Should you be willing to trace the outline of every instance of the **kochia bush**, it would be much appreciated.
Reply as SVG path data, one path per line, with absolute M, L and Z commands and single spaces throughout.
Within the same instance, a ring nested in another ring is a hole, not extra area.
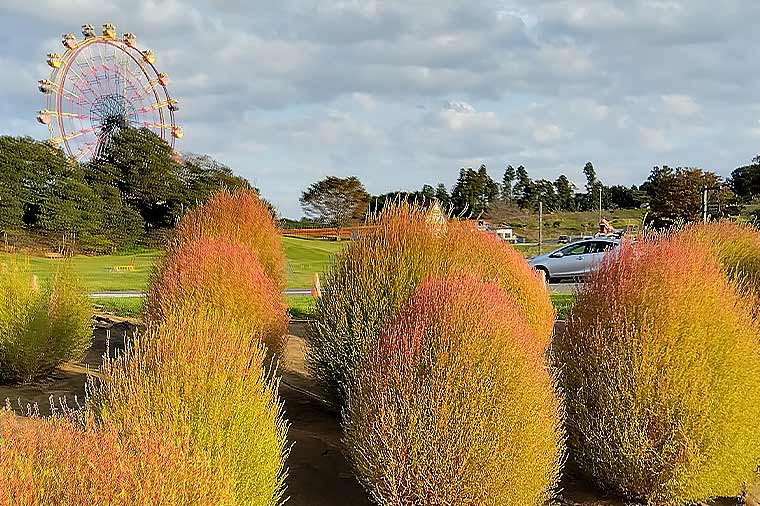
M 162 434 L 188 441 L 188 451 L 208 462 L 219 487 L 229 486 L 236 505 L 274 506 L 280 503 L 284 489 L 286 446 L 286 427 L 277 398 L 277 382 L 271 382 L 263 364 L 265 353 L 262 343 L 250 330 L 250 326 L 213 311 L 189 310 L 186 305 L 176 313 L 168 313 L 160 325 L 152 327 L 147 334 L 138 337 L 122 356 L 104 364 L 102 382 L 93 387 L 90 407 L 99 423 L 105 428 L 114 427 L 126 438 L 144 438 Z
M 272 278 L 278 287 L 284 289 L 285 285 L 285 259 L 280 236 L 270 210 L 254 190 L 238 190 L 234 192 L 221 191 L 202 205 L 185 215 L 179 222 L 175 231 L 175 242 L 173 247 L 180 247 L 184 244 L 202 238 L 216 238 L 239 242 L 251 250 L 258 259 L 265 273 Z
M 687 226 L 676 235 L 679 240 L 693 241 L 710 250 L 719 260 L 729 277 L 747 285 L 756 295 L 760 296 L 760 231 L 755 226 L 726 220 L 718 222 L 702 223 Z
M 336 262 L 323 283 L 323 295 L 315 304 L 315 319 L 309 329 L 309 345 L 306 358 L 308 366 L 329 397 L 342 404 L 346 386 L 365 352 L 375 346 L 380 330 L 406 302 L 425 277 L 472 273 L 487 281 L 497 281 L 506 292 L 515 296 L 518 303 L 528 314 L 528 320 L 540 342 L 547 343 L 552 331 L 554 311 L 541 278 L 511 246 L 458 223 L 441 223 L 433 219 L 426 209 L 406 204 L 390 205 L 371 222 L 377 227 L 354 241 L 338 254 Z
M 130 440 L 123 440 L 115 428 L 98 429 L 93 426 L 83 428 L 67 419 L 18 419 L 9 411 L 1 411 L 0 416 L 0 504 L 19 506 L 72 506 L 89 505 L 93 506 L 136 505 L 221 506 L 232 505 L 231 488 L 222 486 L 212 472 L 207 461 L 190 454 L 188 446 L 165 434 L 151 434 L 149 438 L 140 434 Z
M 231 242 L 221 239 L 203 238 L 183 244 L 171 250 L 157 265 L 144 307 L 145 320 L 149 324 L 161 323 L 169 313 L 177 313 L 181 308 L 207 310 L 212 309 L 246 326 L 252 334 L 262 339 L 266 344 L 271 355 L 278 355 L 282 350 L 287 329 L 287 308 L 281 291 L 270 277 L 265 274 L 254 253 L 238 242 Z
M 704 501 L 715 496 L 736 496 L 756 470 L 760 456 L 760 356 L 757 337 L 760 331 L 752 316 L 752 297 L 746 297 L 726 278 L 714 256 L 698 245 L 673 239 L 623 245 L 619 253 L 608 258 L 579 293 L 564 334 L 557 345 L 557 360 L 562 372 L 561 383 L 566 396 L 568 441 L 571 457 L 582 471 L 601 486 L 632 498 L 645 499 L 651 504 L 679 504 Z
M 16 266 L 0 266 L 0 381 L 27 381 L 48 373 L 63 362 L 81 358 L 90 345 L 92 334 L 91 320 L 92 308 L 85 294 L 72 272 L 69 263 L 61 265 L 48 285 L 41 287 L 34 276 Z
M 563 452 L 561 408 L 552 374 L 545 364 L 543 344 L 535 336 L 523 314 L 523 309 L 495 283 L 484 283 L 473 277 L 452 277 L 424 281 L 402 311 L 384 329 L 374 350 L 370 351 L 362 361 L 349 394 L 344 423 L 346 447 L 362 482 L 378 504 L 393 506 L 416 504 L 436 505 L 459 504 L 540 506 L 549 498 L 558 479 Z

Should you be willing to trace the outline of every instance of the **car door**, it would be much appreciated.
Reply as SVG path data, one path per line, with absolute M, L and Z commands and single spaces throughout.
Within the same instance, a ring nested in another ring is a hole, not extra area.
M 583 272 L 583 264 L 586 259 L 586 254 L 587 242 L 580 242 L 568 246 L 558 251 L 563 255 L 558 258 L 553 258 L 550 267 L 550 275 L 557 278 L 564 277 L 571 277 L 576 276 Z
M 597 240 L 590 243 L 587 249 L 587 264 L 585 267 L 584 275 L 590 273 L 600 265 L 604 258 L 607 252 L 614 248 L 615 244 L 610 241 L 601 241 Z

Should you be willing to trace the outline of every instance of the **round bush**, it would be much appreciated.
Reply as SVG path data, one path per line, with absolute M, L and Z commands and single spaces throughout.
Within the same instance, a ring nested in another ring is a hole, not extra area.
M 755 226 L 726 220 L 726 221 L 693 224 L 686 227 L 675 236 L 680 240 L 693 241 L 699 245 L 708 249 L 717 257 L 729 277 L 747 285 L 760 297 L 760 231 Z
M 618 255 L 608 258 L 581 290 L 574 305 L 565 332 L 556 349 L 567 406 L 567 432 L 571 458 L 580 470 L 602 487 L 631 498 L 647 500 L 650 504 L 679 504 L 704 501 L 715 496 L 736 496 L 755 471 L 760 455 L 760 355 L 757 337 L 760 331 L 752 316 L 752 297 L 744 297 L 737 285 L 727 279 L 714 257 L 702 247 L 680 241 L 664 240 L 623 245 Z
M 345 395 L 345 387 L 363 354 L 374 347 L 381 329 L 406 302 L 425 277 L 452 274 L 472 273 L 487 281 L 498 281 L 505 291 L 513 295 L 529 316 L 528 320 L 541 342 L 547 343 L 551 335 L 554 318 L 554 310 L 541 278 L 511 246 L 456 222 L 442 223 L 432 218 L 428 210 L 413 205 L 398 204 L 388 207 L 370 222 L 375 228 L 350 244 L 337 256 L 335 264 L 326 276 L 323 285 L 323 296 L 316 301 L 313 322 L 310 326 L 306 361 L 313 375 L 330 398 L 342 405 Z
M 47 374 L 63 362 L 80 359 L 90 346 L 92 335 L 92 307 L 67 262 L 56 271 L 50 283 L 41 288 L 34 276 L 14 266 L 4 266 L 0 271 L 0 381 L 27 381 Z
M 174 247 L 205 237 L 238 241 L 251 250 L 258 259 L 266 274 L 270 276 L 279 288 L 285 289 L 285 258 L 279 233 L 269 209 L 254 190 L 238 190 L 234 192 L 221 191 L 206 202 L 184 216 L 176 226 Z
M 560 402 L 554 388 L 554 378 L 546 365 L 541 345 L 525 319 L 522 308 L 495 283 L 484 283 L 471 276 L 425 280 L 391 324 L 385 327 L 375 348 L 363 359 L 350 392 L 344 423 L 346 447 L 359 477 L 378 505 L 438 504 L 521 505 L 540 506 L 549 498 L 557 482 L 563 451 Z
M 185 306 L 199 308 L 203 311 L 213 309 L 246 325 L 251 334 L 263 340 L 272 356 L 280 356 L 287 332 L 287 307 L 284 302 L 282 292 L 264 272 L 254 253 L 240 243 L 220 239 L 202 238 L 185 244 L 171 250 L 157 265 L 144 307 L 145 320 L 149 325 L 159 323 L 170 313 L 175 313 Z
M 277 397 L 277 384 L 264 369 L 265 350 L 259 339 L 251 333 L 250 325 L 213 310 L 204 311 L 185 306 L 166 314 L 161 324 L 136 338 L 124 354 L 104 364 L 100 383 L 92 387 L 89 407 L 103 428 L 117 428 L 122 437 L 150 439 L 151 434 L 169 435 L 180 441 L 188 440 L 189 453 L 210 463 L 217 487 L 230 486 L 235 503 L 253 506 L 274 506 L 281 503 L 284 491 L 287 428 Z

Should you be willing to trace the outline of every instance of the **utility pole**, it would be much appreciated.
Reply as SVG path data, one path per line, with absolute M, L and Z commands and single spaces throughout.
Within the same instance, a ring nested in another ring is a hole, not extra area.
M 538 255 L 542 255 L 542 247 L 543 235 L 542 231 L 543 227 L 543 203 L 541 200 L 539 203 L 539 222 L 538 245 Z
M 709 190 L 707 186 L 704 186 L 703 189 L 703 222 L 707 224 L 708 218 L 708 192 Z

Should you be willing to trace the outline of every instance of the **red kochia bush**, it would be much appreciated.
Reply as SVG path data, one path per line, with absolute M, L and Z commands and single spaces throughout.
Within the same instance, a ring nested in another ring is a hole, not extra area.
M 180 247 L 170 251 L 158 265 L 148 292 L 144 310 L 146 320 L 149 324 L 162 322 L 167 314 L 181 312 L 181 307 L 212 309 L 238 321 L 249 328 L 253 334 L 259 335 L 269 348 L 270 354 L 278 354 L 282 349 L 287 331 L 287 307 L 283 300 L 282 293 L 272 280 L 265 274 L 256 257 L 250 250 L 239 243 L 232 243 L 222 239 L 201 238 L 184 244 Z
M 484 283 L 474 276 L 431 279 L 424 281 L 394 320 L 384 328 L 374 350 L 365 355 L 349 393 L 344 425 L 346 446 L 361 481 L 378 504 L 397 506 L 416 504 L 435 505 L 463 504 L 540 506 L 548 498 L 557 482 L 563 450 L 560 401 L 554 389 L 553 375 L 544 362 L 545 343 L 536 338 L 519 305 L 495 283 Z
M 565 331 L 555 347 L 561 372 L 561 383 L 566 396 L 568 441 L 572 458 L 583 472 L 603 487 L 632 498 L 659 505 L 702 503 L 716 496 L 737 496 L 757 467 L 760 456 L 760 355 L 757 338 L 760 329 L 753 317 L 753 297 L 746 297 L 737 284 L 729 281 L 715 257 L 695 242 L 664 239 L 624 246 L 605 260 L 579 292 Z
M 18 506 L 129 506 L 140 505 L 221 506 L 233 504 L 229 486 L 220 486 L 218 476 L 213 475 L 208 462 L 190 454 L 188 444 L 154 433 L 150 438 L 123 440 L 116 429 L 92 428 L 84 429 L 66 419 L 18 419 L 8 410 L 0 412 L 0 504 Z
M 276 227 L 274 219 L 269 208 L 254 190 L 238 190 L 234 192 L 221 191 L 205 203 L 184 216 L 176 227 L 174 248 L 201 238 L 221 238 L 233 241 L 238 241 L 251 250 L 258 259 L 265 273 L 271 277 L 279 288 L 285 288 L 285 258 L 281 242 L 281 237 Z

